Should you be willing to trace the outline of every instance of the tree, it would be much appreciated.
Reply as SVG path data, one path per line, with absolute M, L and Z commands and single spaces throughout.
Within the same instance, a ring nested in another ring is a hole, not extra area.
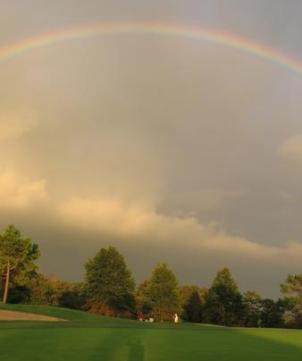
M 27 303 L 47 305 L 60 306 L 77 309 L 81 309 L 85 302 L 84 292 L 82 284 L 63 281 L 55 277 L 47 277 L 40 273 L 33 277 L 26 283 L 27 295 L 27 299 L 22 301 Z
M 194 292 L 197 291 L 201 299 L 202 303 L 204 303 L 207 297 L 208 291 L 208 289 L 204 287 L 199 287 L 195 285 L 183 285 L 179 287 L 179 291 L 182 308 L 187 303 Z
M 297 304 L 295 305 L 289 309 L 284 311 L 282 318 L 283 321 L 285 326 L 295 328 L 302 328 L 302 306 L 301 304 Z
M 191 312 L 191 307 L 194 307 L 194 303 L 196 300 L 198 304 L 199 302 L 197 299 L 196 294 L 193 299 L 192 301 L 191 299 L 192 295 L 196 292 L 200 300 L 200 304 L 202 309 L 203 307 L 208 293 L 208 289 L 203 287 L 199 287 L 195 285 L 183 285 L 179 287 L 179 290 L 182 310 L 182 318 L 187 321 L 194 322 L 201 322 L 202 320 L 202 312 L 198 312 L 199 314 L 199 320 L 197 321 L 198 320 L 193 321 L 192 317 Z M 196 319 L 194 316 L 193 318 Z M 190 303 L 193 302 L 192 304 Z
M 199 293 L 197 290 L 194 290 L 186 304 L 184 306 L 184 313 L 186 321 L 193 322 L 201 322 L 202 318 L 202 308 L 203 304 Z
M 249 327 L 256 327 L 260 326 L 260 321 L 262 302 L 260 295 L 259 296 L 256 292 L 250 291 L 248 291 L 243 294 L 243 303 L 245 308 L 244 313 L 244 326 Z
M 261 301 L 261 311 L 260 315 L 261 327 L 265 327 L 269 328 L 274 327 L 282 327 L 283 324 L 282 317 L 284 313 L 284 308 L 282 303 L 279 299 L 276 303 L 274 300 L 270 299 L 265 299 Z
M 299 274 L 295 275 L 289 275 L 286 280 L 282 285 L 281 283 L 281 291 L 286 298 L 289 298 L 294 300 L 297 302 L 302 302 L 302 274 Z
M 123 310 L 134 312 L 134 298 L 133 294 L 135 285 L 131 273 L 126 264 L 123 256 L 113 247 L 102 248 L 93 259 L 88 260 L 86 264 L 86 284 L 85 286 L 88 300 L 93 307 L 91 308 L 100 312 L 114 315 Z
M 161 321 L 166 320 L 171 320 L 174 313 L 179 313 L 181 308 L 180 304 L 180 300 L 178 288 L 178 283 L 176 277 L 173 272 L 165 263 L 161 263 L 156 266 L 152 273 L 150 278 L 148 282 L 147 293 L 149 303 L 152 305 L 152 311 L 155 318 L 156 319 Z
M 142 313 L 145 315 L 149 315 L 152 310 L 152 305 L 150 301 L 150 297 L 148 295 L 148 281 L 144 281 L 144 282 L 140 284 L 137 288 L 135 295 L 135 299 L 136 307 L 137 311 Z
M 298 328 L 302 327 L 302 274 L 297 274 L 295 275 L 289 275 L 286 280 L 281 286 L 281 291 L 284 296 L 284 302 L 286 302 L 287 306 L 284 312 L 283 319 L 286 326 L 291 327 L 298 327 Z
M 14 280 L 17 283 L 22 285 L 28 278 L 30 274 L 34 273 L 37 267 L 34 262 L 39 256 L 39 248 L 37 244 L 33 243 L 30 238 L 22 236 L 20 231 L 12 225 L 9 225 L 0 236 L 0 264 L 2 272 L 2 275 L 4 282 L 3 303 L 6 303 L 8 299 L 10 283 Z
M 205 317 L 207 321 L 212 323 L 230 326 L 233 325 L 240 325 L 242 322 L 244 309 L 242 300 L 242 296 L 237 285 L 232 276 L 228 268 L 224 268 L 218 271 L 216 276 L 209 291 L 205 307 Z

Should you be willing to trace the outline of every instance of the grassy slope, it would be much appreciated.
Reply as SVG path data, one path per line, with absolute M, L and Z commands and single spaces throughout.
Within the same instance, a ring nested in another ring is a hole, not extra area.
M 0 303 L 0 310 L 6 310 L 32 313 L 46 315 L 48 316 L 61 318 L 66 320 L 75 321 L 91 321 L 98 320 L 99 317 L 88 313 L 64 308 L 46 306 L 34 305 L 20 305 L 6 304 Z
M 28 322 L 0 322 L 0 361 L 50 361 L 55 360 L 92 361 L 96 360 L 113 361 L 196 361 L 200 360 L 211 361 L 302 361 L 302 331 L 288 330 L 248 329 L 232 329 L 199 325 L 186 324 L 182 325 L 148 324 L 116 319 L 111 319 L 95 316 L 80 312 L 49 307 L 27 306 L 6 306 L 4 308 L 30 312 L 36 312 L 72 320 L 69 322 L 62 323 Z

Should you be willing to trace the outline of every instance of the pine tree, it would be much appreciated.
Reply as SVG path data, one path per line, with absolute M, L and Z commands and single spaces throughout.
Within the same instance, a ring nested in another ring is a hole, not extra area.
M 212 323 L 224 325 L 240 325 L 243 321 L 244 308 L 242 300 L 242 296 L 236 283 L 233 278 L 229 269 L 228 268 L 224 268 L 218 272 L 209 291 L 209 292 L 205 308 L 205 313 L 207 321 Z
M 202 302 L 199 294 L 197 290 L 195 290 L 191 295 L 187 303 L 185 304 L 184 309 L 184 313 L 186 316 L 186 320 L 190 322 L 201 322 L 202 318 Z

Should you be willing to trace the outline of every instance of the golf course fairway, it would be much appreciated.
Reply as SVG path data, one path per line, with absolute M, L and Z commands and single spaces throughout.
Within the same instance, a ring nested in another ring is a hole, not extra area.
M 56 322 L 42 321 L 0 321 L 0 361 L 68 361 L 108 361 L 198 361 L 302 361 L 302 330 L 225 328 L 207 325 L 201 325 L 184 323 L 179 325 L 160 323 L 155 324 L 96 316 L 82 312 L 57 308 L 37 306 L 23 306 L 1 305 L 0 309 L 14 311 L 45 315 L 62 319 Z

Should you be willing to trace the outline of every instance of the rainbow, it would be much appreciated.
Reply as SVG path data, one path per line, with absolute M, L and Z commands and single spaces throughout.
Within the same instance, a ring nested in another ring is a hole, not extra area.
M 107 22 L 89 25 L 85 25 L 64 29 L 60 31 L 50 32 L 27 38 L 0 48 L 0 62 L 6 61 L 35 49 L 63 42 L 74 39 L 86 38 L 98 35 L 117 34 L 151 34 L 170 35 L 186 37 L 192 39 L 201 40 L 222 45 L 248 53 L 302 75 L 302 62 L 294 58 L 276 50 L 266 45 L 258 43 L 246 38 L 226 32 L 219 31 L 192 26 L 169 23 L 142 22 L 138 23 L 128 22 Z

